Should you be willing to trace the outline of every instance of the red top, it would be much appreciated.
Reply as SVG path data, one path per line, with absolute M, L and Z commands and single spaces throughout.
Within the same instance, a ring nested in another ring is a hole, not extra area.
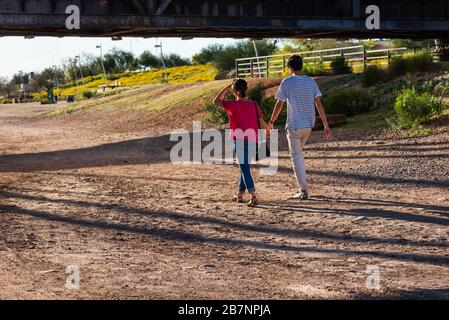
M 246 140 L 256 142 L 258 141 L 258 132 L 259 128 L 258 119 L 262 119 L 262 113 L 257 103 L 253 101 L 247 100 L 225 100 L 223 102 L 223 106 L 226 111 L 227 112 L 230 124 L 231 134 L 230 138 L 233 139 Z

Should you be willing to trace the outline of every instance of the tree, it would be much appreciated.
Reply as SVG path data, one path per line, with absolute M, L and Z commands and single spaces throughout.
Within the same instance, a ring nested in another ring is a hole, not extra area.
M 212 44 L 207 47 L 202 49 L 199 53 L 193 56 L 192 60 L 193 64 L 198 65 L 206 64 L 214 62 L 216 55 L 220 53 L 224 50 L 224 46 L 221 44 Z
M 119 73 L 127 71 L 132 71 L 137 69 L 138 65 L 137 61 L 132 53 L 119 49 L 115 48 L 110 51 L 104 56 L 104 62 L 107 72 L 112 73 Z
M 253 42 L 249 40 L 244 40 L 231 45 L 226 46 L 220 51 L 215 54 L 214 63 L 220 70 L 227 71 L 234 69 L 235 65 L 235 60 L 239 58 L 251 57 L 256 55 Z M 263 56 L 270 55 L 277 49 L 277 41 L 267 40 L 262 40 L 256 41 L 256 44 L 259 56 Z
M 138 59 L 138 61 L 139 65 L 145 68 L 158 68 L 162 66 L 162 63 L 160 59 L 149 51 L 144 51 L 140 56 Z
M 82 69 L 84 77 L 89 76 L 91 81 L 93 81 L 95 76 L 103 73 L 102 65 L 100 57 L 97 57 L 90 54 L 84 54 L 82 55 L 81 66 Z
M 28 84 L 29 83 L 30 75 L 29 73 L 24 73 L 23 71 L 19 71 L 19 72 L 13 75 L 12 80 L 11 80 L 14 85 Z
M 49 89 L 53 88 L 59 84 L 64 84 L 65 80 L 65 76 L 64 71 L 58 68 L 45 68 L 42 72 L 38 73 L 34 73 L 33 77 L 32 77 L 30 82 L 32 91 L 40 91 L 44 89 Z
M 0 77 L 0 96 L 4 96 L 5 95 L 9 98 L 11 98 L 11 96 L 15 90 L 15 87 L 13 83 L 5 77 Z
M 191 65 L 191 63 L 189 59 L 182 58 L 180 55 L 171 53 L 173 54 L 168 55 L 170 56 L 166 56 L 164 57 L 167 67 L 175 67 L 180 66 Z
M 343 40 L 327 38 L 322 39 L 297 39 L 287 40 L 284 45 L 281 51 L 285 53 L 291 53 L 308 51 L 321 50 L 342 47 L 348 46 L 348 43 Z

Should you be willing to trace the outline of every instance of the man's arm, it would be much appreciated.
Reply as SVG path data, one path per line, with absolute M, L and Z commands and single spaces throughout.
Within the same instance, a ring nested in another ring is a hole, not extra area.
M 278 118 L 281 112 L 285 102 L 280 100 L 278 100 L 273 111 L 273 112 L 270 123 L 269 124 L 271 128 L 275 125 L 274 124 Z
M 223 102 L 227 93 L 231 90 L 232 84 L 230 84 L 220 91 L 220 92 L 215 98 L 213 101 L 213 103 L 217 106 L 223 107 Z
M 332 133 L 329 126 L 325 110 L 320 97 L 319 96 L 315 99 L 316 107 L 323 122 L 324 126 L 325 137 L 328 139 L 332 137 Z

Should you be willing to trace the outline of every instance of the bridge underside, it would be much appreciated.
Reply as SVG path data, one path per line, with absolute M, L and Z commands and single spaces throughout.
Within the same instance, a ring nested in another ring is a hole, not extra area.
M 186 37 L 229 37 L 238 38 L 251 37 L 255 38 L 268 37 L 386 37 L 409 38 L 449 38 L 449 1 L 445 0 L 258 0 L 246 1 L 224 0 L 43 0 L 0 0 L 0 35 L 41 36 L 103 36 L 108 37 L 129 36 L 148 37 L 163 36 Z M 365 10 L 368 5 L 376 5 L 380 7 L 381 21 L 380 30 L 367 30 L 365 24 L 366 15 Z M 81 28 L 77 30 L 69 30 L 65 28 L 67 16 L 66 8 L 71 5 L 77 5 L 81 11 Z

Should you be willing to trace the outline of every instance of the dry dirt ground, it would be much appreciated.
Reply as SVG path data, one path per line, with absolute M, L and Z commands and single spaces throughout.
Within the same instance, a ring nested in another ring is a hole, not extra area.
M 306 150 L 312 198 L 304 203 L 286 199 L 297 191 L 282 132 L 279 172 L 276 176 L 262 176 L 255 170 L 261 203 L 256 209 L 230 202 L 238 177 L 236 165 L 172 165 L 169 160 L 170 142 L 167 128 L 175 124 L 170 120 L 164 128 L 154 127 L 149 119 L 145 126 L 134 124 L 123 115 L 90 118 L 88 113 L 51 118 L 38 115 L 46 108 L 39 105 L 0 106 L 0 299 L 217 299 L 292 299 L 449 298 L 449 125 L 443 121 L 430 136 L 418 138 L 399 138 L 378 130 L 336 130 L 334 140 L 325 142 L 320 132 L 315 132 Z M 79 290 L 65 288 L 68 265 L 78 265 L 81 279 Z M 379 267 L 380 290 L 367 288 L 367 266 Z

